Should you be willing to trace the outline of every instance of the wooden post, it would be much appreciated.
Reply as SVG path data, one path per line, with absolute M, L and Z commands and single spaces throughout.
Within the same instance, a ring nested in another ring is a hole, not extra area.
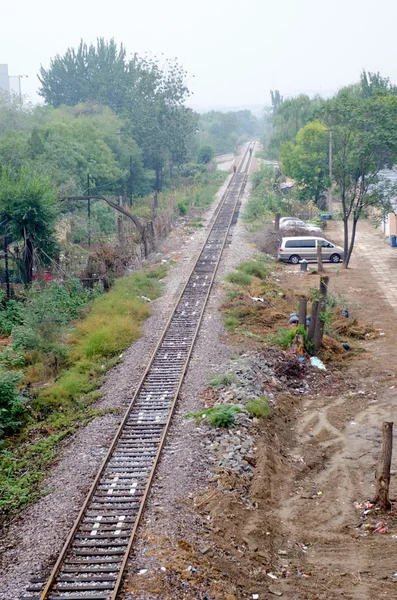
M 389 498 L 390 474 L 392 455 L 393 431 L 393 422 L 383 422 L 382 431 L 382 446 L 381 453 L 376 472 L 376 504 L 383 510 L 391 510 L 391 504 Z
M 322 316 L 325 312 L 326 308 L 326 298 L 328 289 L 329 277 L 323 276 L 320 280 L 320 298 L 317 311 L 315 323 L 314 340 L 314 349 L 316 353 L 320 350 L 324 332 L 324 321 Z
M 317 255 L 318 271 L 321 273 L 325 272 L 324 271 L 323 263 L 322 258 L 322 247 L 319 245 L 317 245 Z
M 310 324 L 308 332 L 308 339 L 309 341 L 313 341 L 317 314 L 319 302 L 318 300 L 315 300 L 312 305 L 311 313 L 311 317 Z
M 299 303 L 299 324 L 304 326 L 305 330 L 306 329 L 306 325 L 307 307 L 307 298 L 303 297 L 301 297 Z
M 276 232 L 279 232 L 280 228 L 280 213 L 276 213 L 275 216 L 275 228 Z

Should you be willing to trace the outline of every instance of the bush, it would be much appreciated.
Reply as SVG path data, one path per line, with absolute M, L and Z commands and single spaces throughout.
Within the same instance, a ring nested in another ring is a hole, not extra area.
M 240 321 L 236 318 L 232 316 L 228 316 L 230 317 L 226 317 L 224 321 L 224 324 L 227 330 L 231 332 L 234 332 L 235 328 L 239 325 Z
M 18 383 L 22 380 L 23 376 L 21 372 L 0 371 L 0 437 L 16 432 L 22 423 L 25 407 L 23 398 L 18 394 L 17 387 Z
M 269 274 L 270 270 L 265 266 L 257 261 L 253 260 L 242 263 L 236 268 L 240 271 L 248 275 L 254 276 L 262 280 L 264 280 Z
M 180 215 L 183 216 L 187 214 L 189 206 L 188 205 L 185 201 L 179 200 L 181 201 L 178 201 L 177 205 L 179 212 Z
M 213 159 L 215 155 L 215 151 L 214 147 L 209 144 L 201 145 L 198 151 L 198 161 L 199 163 L 206 164 L 210 163 Z
M 230 427 L 235 422 L 235 418 L 238 413 L 241 412 L 241 408 L 236 405 L 229 405 L 225 404 L 223 405 L 219 405 L 193 413 L 189 413 L 185 415 L 187 418 L 200 419 L 206 420 L 210 424 L 216 427 Z
M 240 272 L 236 271 L 237 272 L 232 272 L 226 275 L 226 279 L 227 281 L 236 285 L 243 286 L 249 286 L 252 282 L 252 277 L 244 272 Z
M 266 397 L 259 397 L 250 401 L 246 404 L 245 408 L 249 414 L 257 418 L 262 417 L 268 417 L 271 413 L 271 408 Z

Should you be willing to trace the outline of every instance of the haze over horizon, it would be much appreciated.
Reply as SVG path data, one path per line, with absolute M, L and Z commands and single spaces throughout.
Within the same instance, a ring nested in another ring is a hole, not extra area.
M 28 75 L 22 81 L 22 92 L 39 102 L 37 74 L 41 64 L 47 69 L 52 57 L 78 45 L 81 38 L 87 43 L 95 42 L 97 37 L 114 38 L 119 45 L 122 41 L 129 53 L 163 55 L 170 58 L 177 57 L 188 73 L 188 84 L 193 94 L 188 103 L 196 108 L 262 106 L 270 104 L 270 89 L 279 89 L 282 95 L 289 96 L 303 92 L 312 95 L 317 93 L 328 96 L 344 85 L 358 81 L 361 70 L 379 71 L 397 84 L 397 64 L 394 57 L 394 24 L 397 17 L 397 3 L 392 0 L 379 0 L 375 8 L 370 0 L 337 0 L 331 5 L 323 0 L 286 0 L 277 3 L 266 0 L 255 0 L 243 5 L 235 0 L 202 0 L 194 9 L 183 0 L 153 0 L 144 4 L 119 0 L 110 4 L 102 1 L 82 3 L 72 0 L 54 15 L 54 4 L 46 0 L 38 0 L 34 3 L 23 0 L 2 8 L 4 26 L 0 42 L 0 63 L 8 63 L 10 75 Z

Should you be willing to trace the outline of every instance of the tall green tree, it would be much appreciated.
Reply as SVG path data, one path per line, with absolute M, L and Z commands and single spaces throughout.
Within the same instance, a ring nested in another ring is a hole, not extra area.
M 0 218 L 6 243 L 22 243 L 23 249 L 23 259 L 24 281 L 26 285 L 31 283 L 33 274 L 34 256 L 39 249 L 48 257 L 55 252 L 56 245 L 55 236 L 55 229 L 57 213 L 56 196 L 56 191 L 49 178 L 38 175 L 27 167 L 23 167 L 18 174 L 6 168 L 2 169 L 0 177 Z
M 323 100 L 318 97 L 311 99 L 306 95 L 302 94 L 293 98 L 284 99 L 283 102 L 278 104 L 272 119 L 272 134 L 269 141 L 267 152 L 270 158 L 275 159 L 279 158 L 280 149 L 283 143 L 294 140 L 299 130 L 306 125 L 309 121 L 313 120 Z
M 344 226 L 344 248 L 345 252 L 344 267 L 348 267 L 354 246 L 358 221 L 372 207 L 386 213 L 389 209 L 389 196 L 387 188 L 381 184 L 381 171 L 387 167 L 392 167 L 397 159 L 397 96 L 389 94 L 363 96 L 359 87 L 343 88 L 336 96 L 326 102 L 323 111 L 323 120 L 333 130 L 333 175 L 342 206 L 342 215 Z
M 82 39 L 77 49 L 69 48 L 63 56 L 57 55 L 50 61 L 48 70 L 41 66 L 39 76 L 40 86 L 39 93 L 44 99 L 46 103 L 56 107 L 63 105 L 74 106 L 81 103 L 92 102 L 105 105 L 118 112 L 123 109 L 127 90 L 130 86 L 131 72 L 126 50 L 122 44 L 118 47 L 113 38 L 107 42 L 102 38 L 98 38 L 96 44 L 87 45 Z
M 282 168 L 284 173 L 295 180 L 297 184 L 297 194 L 303 200 L 308 200 L 313 199 L 315 203 L 319 208 L 323 208 L 323 202 L 325 197 L 324 193 L 329 184 L 328 161 L 328 147 L 329 133 L 325 125 L 318 121 L 314 121 L 309 123 L 299 130 L 297 134 L 295 143 L 291 142 L 287 142 L 281 145 L 280 156 Z

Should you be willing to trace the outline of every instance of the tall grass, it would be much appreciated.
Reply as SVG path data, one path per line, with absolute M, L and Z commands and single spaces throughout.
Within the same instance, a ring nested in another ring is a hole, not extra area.
M 139 272 L 118 280 L 108 293 L 94 299 L 85 318 L 77 322 L 73 332 L 65 342 L 69 350 L 67 361 L 68 367 L 61 371 L 57 379 L 38 393 L 30 402 L 32 409 L 30 421 L 17 437 L 3 441 L 0 447 L 0 515 L 15 512 L 25 505 L 30 503 L 41 494 L 39 484 L 44 475 L 45 467 L 55 458 L 59 442 L 72 432 L 80 425 L 87 422 L 98 414 L 92 403 L 98 398 L 98 389 L 107 370 L 119 361 L 119 354 L 141 335 L 143 321 L 150 315 L 150 304 L 141 299 L 142 294 L 151 299 L 158 298 L 162 290 L 160 281 L 165 275 L 166 267 L 162 266 L 156 269 Z

